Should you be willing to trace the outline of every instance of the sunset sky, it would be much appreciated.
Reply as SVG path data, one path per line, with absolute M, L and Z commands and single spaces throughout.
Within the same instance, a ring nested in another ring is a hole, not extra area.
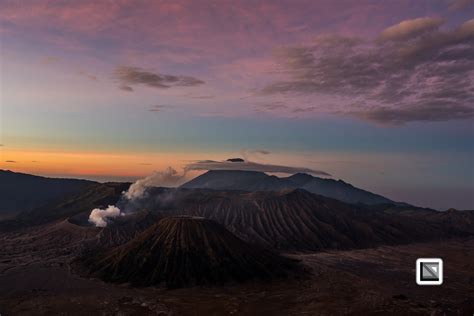
M 395 200 L 441 209 L 449 208 L 474 209 L 474 1 L 399 1 L 305 1 L 301 0 L 273 1 L 0 1 L 0 98 L 0 168 L 48 176 L 88 178 L 101 181 L 133 180 L 170 166 L 181 172 L 186 165 L 198 160 L 224 160 L 231 157 L 242 157 L 255 162 L 323 170 L 336 178 Z

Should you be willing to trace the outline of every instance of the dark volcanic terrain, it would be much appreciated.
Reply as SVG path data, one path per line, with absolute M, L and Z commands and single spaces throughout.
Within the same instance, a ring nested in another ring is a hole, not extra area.
M 169 288 L 198 285 L 220 285 L 230 282 L 240 282 L 252 279 L 269 280 L 287 276 L 289 271 L 296 270 L 297 266 L 293 260 L 282 257 L 262 248 L 251 245 L 239 239 L 222 226 L 211 220 L 194 217 L 166 217 L 155 224 L 127 243 L 104 254 L 87 258 L 87 264 L 92 274 L 98 276 L 107 281 L 126 283 L 139 286 L 154 286 L 165 285 Z
M 58 249 L 50 244 L 37 242 L 41 235 L 36 232 L 11 234 L 0 233 L 0 241 L 3 246 L 0 256 L 0 312 L 5 315 L 147 315 L 395 315 L 472 315 L 474 308 L 474 238 L 459 239 L 442 242 L 421 243 L 399 246 L 385 246 L 363 250 L 335 251 L 293 255 L 312 272 L 302 280 L 287 279 L 270 282 L 249 282 L 239 285 L 197 287 L 169 290 L 151 287 L 139 288 L 80 277 L 70 267 L 74 257 L 72 249 L 88 236 L 82 232 L 75 232 L 69 248 Z M 445 283 L 438 287 L 420 287 L 415 284 L 415 262 L 418 257 L 442 257 L 445 263 Z M 69 227 L 55 227 L 61 230 Z
M 90 183 L 77 192 L 68 192 L 36 208 L 25 210 L 13 218 L 0 222 L 0 315 L 81 315 L 88 314 L 111 315 L 338 315 L 342 314 L 443 315 L 472 315 L 474 307 L 474 211 L 451 211 L 441 212 L 398 203 L 366 204 L 350 204 L 301 189 L 266 190 L 253 192 L 234 190 L 149 188 L 141 199 L 128 203 L 121 194 L 130 186 L 125 183 Z M 415 260 L 420 257 L 441 257 L 445 263 L 444 284 L 438 287 L 420 287 L 415 283 Z M 87 221 L 92 208 L 103 208 L 113 204 L 127 210 L 126 214 L 108 220 L 107 227 L 96 227 Z
M 442 212 L 426 209 L 388 205 L 380 205 L 376 210 L 346 203 L 316 195 L 302 189 L 286 190 L 276 192 L 266 191 L 252 192 L 193 189 L 172 189 L 154 188 L 149 191 L 147 199 L 141 202 L 145 209 L 152 209 L 164 215 L 180 215 L 199 216 L 212 219 L 223 225 L 237 236 L 246 241 L 282 251 L 315 251 L 325 249 L 342 249 L 363 248 L 386 244 L 401 244 L 431 240 L 442 240 L 446 238 L 474 235 L 474 211 L 458 211 Z

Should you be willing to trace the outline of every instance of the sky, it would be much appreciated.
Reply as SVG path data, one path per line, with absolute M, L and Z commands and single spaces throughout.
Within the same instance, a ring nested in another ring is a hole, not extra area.
M 131 181 L 171 166 L 180 173 L 196 162 L 241 157 L 258 164 L 291 167 L 295 170 L 318 171 L 395 200 L 438 209 L 474 209 L 474 0 L 384 1 L 312 1 L 299 0 L 277 1 L 87 1 L 0 1 L 0 168 L 48 176 L 85 178 L 103 181 Z M 203 170 L 192 170 L 186 177 L 194 176 Z

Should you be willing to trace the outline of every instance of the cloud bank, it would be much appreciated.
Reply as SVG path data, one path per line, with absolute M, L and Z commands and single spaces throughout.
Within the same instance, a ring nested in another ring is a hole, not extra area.
M 425 17 L 423 18 L 418 18 L 410 20 L 406 20 L 387 28 L 381 33 L 380 38 L 382 40 L 394 40 L 392 41 L 404 40 L 418 36 L 435 30 L 445 22 L 444 19 L 436 18 Z
M 204 161 L 199 161 L 188 164 L 185 168 L 186 172 L 193 170 L 233 170 L 254 171 L 276 173 L 285 173 L 289 174 L 300 173 L 310 173 L 315 175 L 330 176 L 330 174 L 323 171 L 308 168 L 287 166 L 282 165 L 264 164 L 248 161 L 238 161 L 234 162 L 230 161 L 224 161 L 202 160 Z
M 339 114 L 346 114 L 382 124 L 401 124 L 414 121 L 441 121 L 474 118 L 474 19 L 465 22 L 457 28 L 447 31 L 440 30 L 444 19 L 425 17 L 401 22 L 384 30 L 375 40 L 369 41 L 353 37 L 346 37 L 334 35 L 318 36 L 311 45 L 285 47 L 275 50 L 275 57 L 280 65 L 280 74 L 286 78 L 267 85 L 260 91 L 260 95 L 289 95 L 296 96 L 317 94 L 337 97 L 340 104 L 338 109 L 326 109 L 326 111 Z M 275 110 L 286 106 L 281 103 L 272 103 L 261 107 L 265 110 Z M 308 107 L 303 110 L 312 111 L 316 108 Z

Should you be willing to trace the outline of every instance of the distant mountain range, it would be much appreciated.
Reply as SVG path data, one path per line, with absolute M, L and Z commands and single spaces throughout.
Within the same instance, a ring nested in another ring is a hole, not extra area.
M 98 207 L 102 208 L 118 203 L 124 191 L 128 189 L 130 183 L 96 183 L 82 180 L 50 179 L 3 171 L 3 181 L 2 202 L 11 206 L 15 212 L 20 212 L 14 219 L 0 221 L 0 231 L 10 231 L 21 228 L 62 222 L 81 231 L 97 235 L 97 241 L 91 244 L 103 249 L 126 242 L 161 219 L 168 216 L 198 216 L 216 221 L 245 242 L 280 251 L 312 251 L 324 249 L 346 249 L 370 247 L 385 244 L 399 244 L 474 235 L 474 211 L 454 211 L 440 212 L 392 202 L 388 199 L 354 187 L 344 182 L 317 178 L 302 173 L 283 179 L 258 172 L 224 171 L 211 171 L 176 189 L 152 187 L 142 199 L 134 201 L 133 209 L 128 209 L 129 215 L 115 219 L 104 229 L 92 227 L 88 220 L 91 209 Z M 308 188 L 319 188 L 321 192 L 357 203 L 353 204 L 309 192 Z M 69 233 L 75 229 L 68 228 L 65 236 L 55 236 L 53 240 L 70 240 Z
M 39 207 L 62 200 L 66 195 L 75 194 L 97 183 L 92 181 L 85 180 L 69 179 L 49 178 L 14 172 L 7 170 L 0 170 L 0 220 L 11 217 L 23 212 L 27 212 Z
M 234 190 L 254 192 L 255 191 L 278 191 L 286 189 L 303 189 L 316 194 L 353 204 L 365 204 L 369 205 L 380 204 L 397 204 L 408 205 L 403 203 L 398 203 L 382 196 L 353 186 L 341 180 L 326 179 L 312 176 L 304 173 L 298 173 L 288 177 L 279 178 L 262 172 L 250 171 L 226 170 L 211 170 L 195 178 L 181 186 L 183 188 L 195 188 L 219 190 Z
M 83 207 L 93 207 L 100 206 L 106 203 L 114 204 L 119 199 L 121 192 L 126 190 L 131 183 L 99 183 L 87 180 L 50 178 L 14 172 L 7 170 L 0 170 L 0 220 L 10 219 L 18 216 L 24 220 L 45 221 L 76 213 Z M 278 191 L 298 188 L 327 197 L 333 198 L 347 203 L 373 205 L 383 204 L 408 205 L 403 203 L 398 203 L 384 197 L 355 187 L 341 180 L 324 179 L 301 173 L 282 178 L 252 171 L 233 171 L 217 170 L 207 172 L 182 185 L 181 188 L 194 188 L 220 190 L 233 190 L 250 192 L 261 191 Z M 50 218 L 44 215 L 49 214 Z
M 409 206 L 384 205 L 370 206 L 349 204 L 333 199 L 314 194 L 302 189 L 290 189 L 278 191 L 269 191 L 247 192 L 231 190 L 150 188 L 149 193 L 150 198 L 142 202 L 142 209 L 154 210 L 165 216 L 173 216 L 180 215 L 205 217 L 221 224 L 241 239 L 269 248 L 284 251 L 315 251 L 323 249 L 346 249 L 370 247 L 385 244 L 402 244 L 417 241 L 443 239 L 456 236 L 468 236 L 474 234 L 474 211 L 460 211 L 442 212 Z

